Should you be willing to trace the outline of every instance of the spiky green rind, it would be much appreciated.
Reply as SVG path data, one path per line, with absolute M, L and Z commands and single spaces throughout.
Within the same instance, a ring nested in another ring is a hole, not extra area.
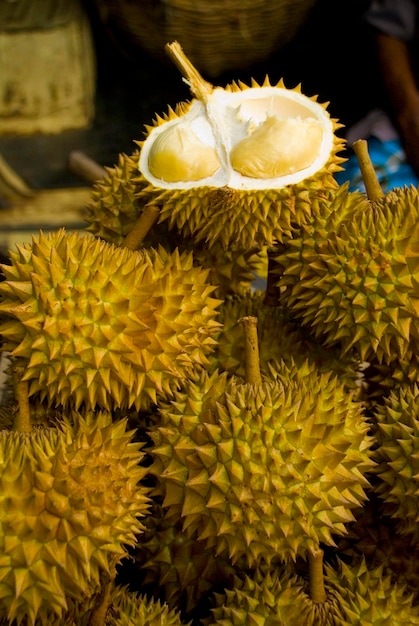
M 166 189 L 155 187 L 140 173 L 137 183 L 142 188 L 141 201 L 145 204 L 150 202 L 161 206 L 160 222 L 167 220 L 171 229 L 176 228 L 186 237 L 192 236 L 196 241 L 205 241 L 210 248 L 216 242 L 224 248 L 246 250 L 255 246 L 269 246 L 293 232 L 297 225 L 310 219 L 312 200 L 317 197 L 322 197 L 326 188 L 336 188 L 337 184 L 333 174 L 342 169 L 341 164 L 345 159 L 337 155 L 343 150 L 344 140 L 335 133 L 331 153 L 327 162 L 316 174 L 298 183 L 276 189 L 262 190 L 239 190 L 227 187 L 197 186 L 193 189 Z M 175 111 L 171 110 L 163 117 L 157 117 L 153 124 L 147 128 L 148 135 L 154 127 L 188 112 L 190 103 L 183 103 Z M 226 87 L 226 91 L 236 92 L 250 89 L 243 83 L 234 83 Z M 249 88 L 272 87 L 267 77 L 261 86 L 254 80 Z M 286 89 L 282 80 L 274 86 L 279 89 Z M 333 126 L 335 132 L 341 125 L 334 119 Z M 301 89 L 298 85 L 294 90 L 301 93 Z M 141 151 L 143 142 L 138 142 Z M 315 96 L 310 100 L 318 100 Z
M 175 190 L 157 189 L 150 185 L 144 188 L 143 202 L 161 205 L 160 221 L 168 220 L 169 229 L 175 229 L 182 233 L 184 237 L 191 237 L 198 242 L 205 242 L 210 249 L 216 243 L 226 250 L 245 250 L 255 247 L 270 246 L 294 233 L 298 225 L 310 220 L 313 197 L 324 197 L 325 189 L 338 187 L 335 179 L 330 175 L 303 182 L 308 186 L 294 185 L 281 189 L 263 190 L 237 190 L 227 187 L 197 187 L 193 190 Z
M 152 597 L 130 591 L 129 586 L 112 585 L 104 622 L 103 626 L 180 626 L 185 625 L 178 610 L 172 609 L 165 603 Z M 92 624 L 99 624 L 95 616 L 95 605 L 97 608 L 97 598 L 87 600 L 82 604 L 69 612 L 61 622 L 50 622 L 57 626 L 92 626 Z
M 119 154 L 118 163 L 111 168 L 106 168 L 107 175 L 102 179 L 98 180 L 93 186 L 90 201 L 86 208 L 86 214 L 87 230 L 108 242 L 120 244 L 133 227 L 140 213 L 140 204 L 138 200 L 139 189 L 135 181 L 137 170 L 138 154 L 134 153 L 133 155 Z
M 419 416 L 419 388 L 417 384 L 409 385 L 405 384 L 393 390 L 385 400 L 383 404 L 378 406 L 375 412 L 377 448 L 375 454 L 378 465 L 375 471 L 379 479 L 376 489 L 378 494 L 385 504 L 384 509 L 385 513 L 403 522 L 400 528 L 405 533 L 413 532 L 417 533 L 416 529 L 419 519 Z
M 131 155 L 122 154 L 118 155 L 118 163 L 111 167 L 106 168 L 107 174 L 104 178 L 97 181 L 93 186 L 90 200 L 86 208 L 85 218 L 87 225 L 86 230 L 110 243 L 121 245 L 146 207 L 142 199 L 142 186 L 138 184 L 138 151 Z M 176 242 L 173 241 L 175 234 L 169 235 L 166 224 L 154 225 L 143 244 L 149 247 L 161 244 L 172 249 L 176 247 Z
M 375 357 L 381 362 L 390 362 L 396 358 L 405 358 L 409 352 L 417 350 L 419 334 L 419 254 L 418 249 L 419 197 L 418 190 L 412 186 L 390 192 L 384 198 L 369 205 L 366 199 L 360 201 L 356 191 L 348 195 L 348 201 L 359 201 L 359 206 L 349 219 L 314 220 L 311 224 L 301 227 L 300 236 L 288 242 L 289 249 L 279 256 L 278 261 L 285 270 L 277 283 L 283 290 L 284 301 L 290 310 L 329 344 L 340 343 L 345 353 L 355 347 L 363 360 Z M 343 201 L 339 192 L 334 200 L 331 196 L 330 201 Z
M 157 395 L 167 393 L 178 380 L 198 365 L 206 364 L 215 343 L 213 336 L 219 329 L 216 309 L 220 301 L 211 297 L 215 287 L 207 282 L 208 271 L 194 266 L 192 254 L 174 252 L 169 254 L 163 248 L 133 251 L 76 232 L 68 234 L 63 229 L 49 235 L 42 234 L 30 244 L 23 245 L 11 255 L 12 265 L 4 268 L 6 279 L 0 286 L 0 313 L 5 318 L 0 323 L 0 332 L 5 340 L 4 349 L 27 362 L 24 379 L 29 382 L 31 395 L 38 393 L 53 404 L 94 407 L 107 409 L 132 407 L 146 409 L 157 400 Z
M 245 384 L 225 373 L 201 374 L 197 380 L 188 382 L 175 395 L 174 402 L 161 404 L 159 425 L 150 432 L 155 445 L 150 451 L 154 461 L 150 471 L 159 482 L 156 492 L 164 497 L 163 504 L 172 520 L 183 518 L 183 528 L 188 534 L 215 546 L 218 553 L 227 551 L 233 563 L 242 557 L 251 565 L 277 557 L 287 559 L 317 548 L 320 542 L 333 546 L 332 534 L 343 535 L 348 522 L 353 520 L 352 511 L 366 499 L 365 489 L 369 484 L 365 474 L 374 466 L 369 454 L 372 442 L 362 408 L 333 376 L 314 372 L 298 377 L 298 367 L 293 374 L 288 370 L 282 375 L 272 369 L 260 385 Z
M 369 569 L 363 559 L 355 566 L 351 567 L 338 560 L 338 567 L 325 566 L 325 581 L 326 601 L 317 603 L 310 599 L 307 582 L 289 573 L 257 572 L 252 577 L 248 576 L 244 580 L 237 579 L 237 587 L 217 596 L 217 604 L 213 611 L 214 619 L 203 622 L 209 626 L 276 626 L 397 626 L 419 624 L 419 607 L 412 606 L 412 596 L 405 593 L 404 587 L 393 582 L 389 576 L 383 575 L 381 567 Z
M 350 566 L 341 561 L 338 562 L 338 568 L 333 568 L 329 565 L 325 565 L 325 574 L 328 587 L 335 590 L 344 618 L 343 622 L 337 622 L 335 626 L 403 626 L 407 624 L 415 625 L 419 623 L 419 607 L 413 605 L 413 595 L 406 592 L 405 586 L 394 581 L 390 575 L 383 574 L 383 565 L 370 569 L 363 558 L 357 566 Z
M 235 252 L 221 248 L 217 243 L 210 249 L 202 245 L 193 245 L 193 251 L 195 262 L 205 268 L 209 268 L 209 282 L 218 287 L 214 295 L 222 299 L 229 295 L 245 293 L 248 291 L 254 281 L 257 274 L 261 267 L 261 252 L 258 250 L 250 249 L 246 251 L 239 251 Z
M 182 621 L 180 612 L 174 609 L 170 609 L 167 604 L 158 600 L 143 595 L 139 595 L 129 591 L 127 587 L 116 587 L 111 596 L 111 602 L 106 617 L 106 626 L 181 626 L 186 623 Z
M 51 613 L 59 620 L 67 609 L 67 599 L 82 601 L 90 596 L 101 585 L 101 574 L 110 572 L 126 555 L 128 546 L 133 546 L 144 527 L 140 519 L 147 513 L 149 504 L 148 489 L 140 484 L 146 470 L 139 465 L 144 456 L 140 444 L 131 442 L 133 433 L 126 430 L 126 420 L 112 423 L 110 415 L 103 413 L 85 418 L 73 414 L 73 423 L 65 419 L 60 428 L 34 429 L 30 434 L 3 430 L 0 434 L 0 610 L 9 621 L 26 619 L 29 626 L 38 619 L 42 625 L 51 624 Z
M 163 591 L 165 601 L 172 608 L 179 607 L 184 614 L 189 614 L 199 605 L 200 601 L 212 591 L 215 587 L 219 588 L 223 585 L 227 585 L 233 580 L 234 570 L 226 555 L 215 555 L 213 550 L 195 538 L 191 538 L 181 529 L 182 521 L 174 523 L 171 518 L 167 519 L 161 506 L 156 504 L 144 521 L 145 529 L 138 544 L 135 555 L 137 565 L 144 572 L 144 576 L 141 580 L 141 588 Z
M 342 614 L 339 608 L 339 600 L 334 590 L 328 590 L 327 601 L 320 603 L 313 603 L 308 594 L 307 583 L 297 575 L 279 569 L 266 572 L 256 570 L 252 575 L 248 575 L 241 579 L 236 577 L 234 588 L 226 589 L 224 594 L 216 594 L 216 604 L 212 611 L 212 617 L 204 621 L 205 626 L 285 626 L 342 626 L 344 622 Z
M 419 550 L 417 539 L 412 536 L 400 534 L 397 520 L 383 514 L 379 500 L 375 493 L 370 493 L 369 499 L 359 512 L 355 512 L 356 521 L 348 525 L 348 534 L 337 541 L 337 547 L 336 552 L 342 560 L 348 563 L 355 563 L 364 557 L 369 569 L 379 566 L 383 566 L 383 574 L 391 576 L 394 581 L 405 586 L 407 591 L 414 594 L 414 604 L 416 604 L 419 597 Z
M 244 377 L 244 333 L 239 321 L 242 317 L 253 316 L 257 318 L 259 352 L 261 367 L 265 369 L 269 361 L 282 360 L 297 363 L 301 368 L 307 360 L 314 364 L 320 372 L 334 372 L 349 388 L 361 391 L 361 376 L 359 359 L 352 353 L 342 357 L 338 349 L 325 347 L 317 340 L 309 335 L 290 315 L 288 310 L 281 306 L 271 306 L 265 303 L 265 292 L 260 290 L 247 290 L 242 293 L 226 296 L 219 310 L 222 327 L 217 337 L 217 344 L 214 352 L 210 357 L 211 366 Z

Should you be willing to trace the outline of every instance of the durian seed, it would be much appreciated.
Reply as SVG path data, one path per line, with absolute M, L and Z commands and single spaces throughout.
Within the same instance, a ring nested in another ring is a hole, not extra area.
M 242 325 L 245 336 L 245 382 L 251 384 L 256 384 L 261 382 L 260 366 L 258 340 L 257 329 L 257 318 L 253 316 L 247 316 L 240 319 L 239 321 Z
M 23 381 L 22 377 L 24 373 L 24 367 L 20 364 L 13 364 L 12 373 L 14 387 L 15 397 L 17 401 L 17 410 L 14 421 L 13 430 L 20 432 L 31 432 L 32 428 L 30 415 L 29 396 L 29 385 L 27 381 Z
M 135 251 L 140 248 L 146 236 L 156 221 L 160 213 L 160 206 L 152 204 L 146 206 L 134 225 L 132 229 L 126 236 L 124 240 L 124 246 Z
M 320 548 L 316 551 L 312 551 L 308 553 L 309 567 L 309 580 L 310 597 L 313 603 L 322 603 L 326 601 L 327 597 L 324 584 L 323 559 L 323 552 Z
M 372 202 L 378 200 L 384 196 L 384 193 L 379 182 L 376 172 L 368 151 L 368 145 L 366 140 L 361 139 L 354 142 L 352 146 L 358 161 L 366 191 L 368 199 Z
M 233 168 L 241 174 L 253 178 L 274 178 L 287 175 L 304 169 L 310 166 L 318 156 L 321 148 L 323 133 L 322 127 L 318 121 L 313 118 L 306 118 L 280 119 L 269 115 L 251 134 L 240 141 L 231 150 L 230 157 Z

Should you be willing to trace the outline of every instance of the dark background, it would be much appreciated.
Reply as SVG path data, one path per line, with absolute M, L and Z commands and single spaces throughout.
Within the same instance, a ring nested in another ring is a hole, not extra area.
M 32 188 L 49 188 L 81 185 L 86 183 L 68 169 L 68 157 L 71 151 L 80 150 L 100 164 L 110 166 L 116 163 L 119 152 L 131 153 L 135 148 L 134 140 L 143 138 L 144 125 L 151 122 L 156 113 L 164 113 L 169 106 L 190 98 L 190 93 L 173 62 L 154 58 L 139 48 L 129 50 L 124 33 L 104 25 L 92 0 L 85 0 L 86 9 L 91 23 L 97 60 L 96 112 L 94 122 L 89 129 L 64 131 L 58 135 L 0 136 L 0 152 L 8 162 Z M 221 86 L 239 78 L 248 84 L 252 76 L 260 83 L 267 74 L 273 84 L 283 77 L 286 86 L 291 88 L 300 83 L 307 96 L 318 95 L 321 102 L 330 102 L 328 110 L 347 127 L 353 124 L 381 100 L 380 82 L 376 70 L 372 37 L 363 20 L 363 13 L 368 5 L 368 0 L 318 0 L 305 22 L 292 41 L 279 49 L 261 64 L 221 75 L 215 79 L 204 76 L 211 82 Z

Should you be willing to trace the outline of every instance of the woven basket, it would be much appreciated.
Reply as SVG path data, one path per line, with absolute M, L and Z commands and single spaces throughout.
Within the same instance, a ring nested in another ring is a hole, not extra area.
M 102 20 L 113 35 L 119 34 L 118 40 L 131 51 L 137 48 L 143 49 L 153 56 L 161 59 L 165 58 L 164 47 L 166 43 L 175 40 L 179 41 L 188 57 L 202 74 L 214 77 L 228 71 L 246 68 L 263 61 L 271 54 L 292 39 L 306 19 L 316 0 L 113 0 L 96 0 Z

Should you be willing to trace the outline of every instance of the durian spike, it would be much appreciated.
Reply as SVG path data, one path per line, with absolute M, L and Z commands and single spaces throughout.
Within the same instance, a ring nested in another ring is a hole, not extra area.
M 383 197 L 384 193 L 379 182 L 377 175 L 369 154 L 367 140 L 361 139 L 354 142 L 352 146 L 358 161 L 366 191 L 368 199 L 372 202 L 376 201 Z
M 247 316 L 240 318 L 239 323 L 243 326 L 244 336 L 245 362 L 245 383 L 256 384 L 261 382 L 260 364 L 257 327 L 257 318 L 253 316 Z
M 198 71 L 187 57 L 178 41 L 174 41 L 166 44 L 165 49 L 184 77 L 186 83 L 188 84 L 193 95 L 198 99 L 205 102 L 206 98 L 213 92 L 213 86 L 210 82 L 205 81 Z
M 13 430 L 20 432 L 31 432 L 32 428 L 30 413 L 29 394 L 29 386 L 27 381 L 23 381 L 22 378 L 24 371 L 24 367 L 20 364 L 17 363 L 13 365 L 12 372 L 12 376 L 15 396 L 18 406 L 16 414 L 14 419 Z
M 125 247 L 134 250 L 138 250 L 141 246 L 147 234 L 158 218 L 160 211 L 160 207 L 156 205 L 147 205 L 137 220 L 132 229 L 125 238 L 123 243 Z
M 309 589 L 310 597 L 313 603 L 322 603 L 326 601 L 327 597 L 324 584 L 323 559 L 323 550 L 319 549 L 309 553 L 308 557 L 309 563 Z

